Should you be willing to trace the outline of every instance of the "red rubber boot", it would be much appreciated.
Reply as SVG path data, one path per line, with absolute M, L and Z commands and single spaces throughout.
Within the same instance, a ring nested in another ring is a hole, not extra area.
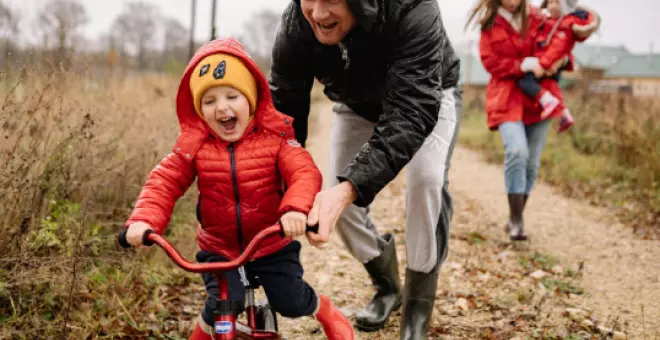
M 328 339 L 329 340 L 354 340 L 354 331 L 352 326 L 348 319 L 340 312 L 328 297 L 318 294 L 319 300 L 318 312 L 316 312 L 315 317 L 322 327 Z
M 196 323 L 196 324 L 193 332 L 189 338 L 189 340 L 212 340 L 212 336 L 208 334 L 203 331 L 200 326 L 199 322 Z

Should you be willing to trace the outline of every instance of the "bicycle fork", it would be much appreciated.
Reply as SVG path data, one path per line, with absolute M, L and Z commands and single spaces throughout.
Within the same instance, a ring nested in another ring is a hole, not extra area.
M 220 272 L 218 273 L 214 273 L 219 289 L 219 299 L 216 300 L 216 306 L 214 314 L 213 338 L 217 340 L 232 340 L 236 339 L 236 315 L 233 302 L 229 299 L 228 286 L 224 273 Z
M 250 285 L 243 267 L 239 267 L 238 271 L 242 281 L 246 289 L 247 301 L 246 308 L 248 325 L 241 324 L 236 319 L 238 306 L 235 301 L 229 300 L 228 285 L 224 273 L 216 273 L 214 274 L 218 283 L 219 291 L 219 298 L 216 302 L 216 306 L 214 314 L 215 320 L 213 331 L 213 338 L 217 340 L 256 339 L 282 339 L 277 330 L 277 323 L 274 315 L 271 315 L 271 319 L 263 319 L 260 323 L 266 322 L 266 325 L 273 329 L 268 330 L 258 329 L 260 325 L 257 325 L 257 305 L 255 301 L 254 289 Z M 261 314 L 261 318 L 267 318 L 262 309 Z

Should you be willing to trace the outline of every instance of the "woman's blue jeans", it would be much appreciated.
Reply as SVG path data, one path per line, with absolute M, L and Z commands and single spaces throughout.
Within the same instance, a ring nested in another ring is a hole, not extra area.
M 505 177 L 505 186 L 507 194 L 525 194 L 529 195 L 535 183 L 538 172 L 540 166 L 541 154 L 546 143 L 546 139 L 550 123 L 550 120 L 545 120 L 531 125 L 525 126 L 522 121 L 514 122 L 505 122 L 499 125 L 498 129 L 501 135 L 505 150 Z

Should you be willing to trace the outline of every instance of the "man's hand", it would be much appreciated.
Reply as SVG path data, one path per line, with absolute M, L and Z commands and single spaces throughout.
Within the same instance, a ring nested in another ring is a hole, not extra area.
M 307 223 L 311 226 L 319 223 L 319 229 L 318 234 L 311 233 L 307 233 L 307 237 L 310 244 L 319 247 L 329 241 L 330 235 L 334 229 L 338 219 L 345 208 L 353 202 L 357 197 L 357 193 L 355 188 L 350 182 L 346 181 L 331 188 L 322 191 L 317 194 L 314 201 L 312 209 L 309 214 Z
M 291 211 L 284 214 L 280 219 L 284 232 L 284 234 L 288 237 L 294 238 L 304 234 L 306 229 L 307 216 L 301 212 Z
M 137 222 L 130 225 L 126 233 L 126 239 L 129 244 L 134 247 L 138 247 L 143 245 L 142 240 L 144 233 L 148 230 L 154 230 L 151 226 L 145 223 L 141 222 Z

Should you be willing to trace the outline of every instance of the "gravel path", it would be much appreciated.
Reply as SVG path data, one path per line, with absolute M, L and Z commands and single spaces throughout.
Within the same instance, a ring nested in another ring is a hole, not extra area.
M 617 223 L 607 211 L 589 206 L 563 196 L 542 183 L 536 187 L 525 214 L 530 242 L 516 246 L 509 244 L 503 229 L 507 214 L 501 166 L 488 164 L 475 152 L 458 146 L 455 151 L 450 177 L 451 191 L 455 198 L 456 214 L 452 225 L 449 257 L 443 268 L 437 296 L 433 328 L 429 338 L 487 338 L 495 333 L 495 338 L 508 338 L 535 333 L 592 335 L 613 328 L 626 332 L 629 339 L 653 339 L 660 334 L 660 248 L 657 242 L 636 240 L 629 230 Z M 366 303 L 373 292 L 366 271 L 344 250 L 336 235 L 328 246 L 320 251 L 304 242 L 303 260 L 306 279 L 318 290 L 329 295 L 349 316 Z M 401 274 L 405 265 L 403 175 L 399 177 L 380 193 L 371 210 L 381 232 L 393 232 L 398 243 Z M 323 173 L 328 166 L 329 128 L 332 118 L 329 102 L 318 102 L 313 109 L 308 147 Z M 282 326 L 289 339 L 323 339 L 314 320 L 305 318 L 300 320 L 281 320 Z M 531 272 L 540 270 L 551 279 L 584 289 L 584 294 L 559 294 L 559 288 L 544 289 L 541 279 L 530 277 Z M 360 333 L 362 339 L 398 339 L 398 311 L 380 333 Z M 561 272 L 554 273 L 537 260 L 531 268 L 525 259 L 545 258 L 546 254 L 557 260 Z M 566 315 L 566 308 L 579 308 L 591 315 L 588 319 Z M 565 269 L 572 269 L 581 274 L 574 278 Z

